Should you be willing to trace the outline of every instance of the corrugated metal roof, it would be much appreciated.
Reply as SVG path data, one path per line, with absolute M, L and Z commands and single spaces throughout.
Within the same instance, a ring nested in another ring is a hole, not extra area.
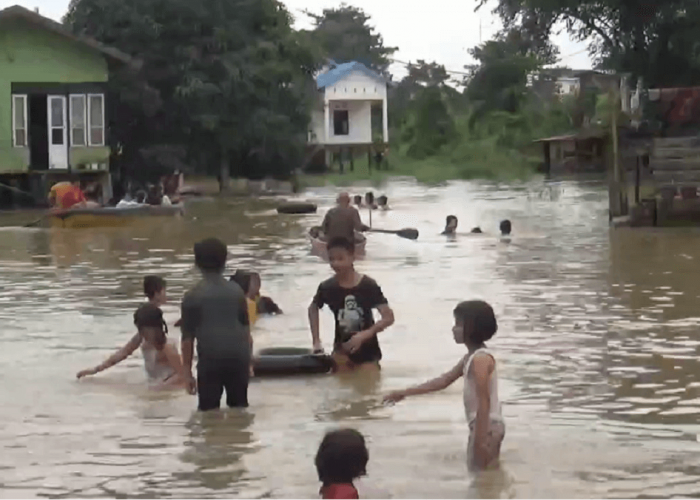
M 346 63 L 338 64 L 333 68 L 326 72 L 321 74 L 316 77 L 317 89 L 321 89 L 334 84 L 346 77 L 349 74 L 354 71 L 360 71 L 377 80 L 386 83 L 385 79 L 377 73 L 368 68 L 363 64 L 356 61 Z

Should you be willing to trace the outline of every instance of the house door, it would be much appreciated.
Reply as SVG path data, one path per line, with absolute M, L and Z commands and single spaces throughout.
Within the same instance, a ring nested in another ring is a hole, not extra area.
M 49 158 L 49 169 L 68 169 L 67 121 L 66 104 L 66 96 L 61 96 L 49 95 L 47 99 L 48 105 Z

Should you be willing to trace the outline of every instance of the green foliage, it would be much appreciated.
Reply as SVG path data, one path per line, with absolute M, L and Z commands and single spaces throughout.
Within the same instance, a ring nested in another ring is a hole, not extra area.
M 456 132 L 454 121 L 444 102 L 441 90 L 437 87 L 427 87 L 421 90 L 415 99 L 408 119 L 402 130 L 402 139 L 410 145 L 407 151 L 408 156 L 417 159 L 422 159 L 434 155 L 445 145 L 454 140 Z
M 385 47 L 382 36 L 369 23 L 371 19 L 362 9 L 342 3 L 338 8 L 324 9 L 320 15 L 308 11 L 304 12 L 313 19 L 315 25 L 313 31 L 306 33 L 310 40 L 321 49 L 325 57 L 341 62 L 358 61 L 373 69 L 381 74 L 387 75 L 391 57 L 396 51 L 397 47 Z
M 112 148 L 121 150 L 120 158 L 131 175 L 163 169 L 188 168 L 203 173 L 237 174 L 253 178 L 271 174 L 284 178 L 303 153 L 309 116 L 308 107 L 313 91 L 311 72 L 318 63 L 316 53 L 291 28 L 291 17 L 278 0 L 206 0 L 194 3 L 181 0 L 72 0 L 64 22 L 73 32 L 87 35 L 134 56 L 143 63 L 138 70 L 130 69 L 111 75 L 112 97 L 109 107 Z
M 695 0 L 576 0 L 499 0 L 495 10 L 508 28 L 517 29 L 535 39 L 548 38 L 557 23 L 564 23 L 568 32 L 580 40 L 593 40 L 589 48 L 600 67 L 630 73 L 635 77 L 642 77 L 649 87 L 661 87 L 695 85 L 700 79 L 700 33 L 697 29 L 700 18 L 700 4 Z M 486 0 L 481 0 L 481 6 L 486 5 Z

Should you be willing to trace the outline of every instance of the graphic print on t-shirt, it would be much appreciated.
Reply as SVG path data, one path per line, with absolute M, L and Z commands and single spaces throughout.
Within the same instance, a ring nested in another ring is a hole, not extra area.
M 338 324 L 342 329 L 346 338 L 349 338 L 351 335 L 360 331 L 362 326 L 363 312 L 362 308 L 360 308 L 354 295 L 347 295 L 344 300 L 344 308 L 338 311 Z

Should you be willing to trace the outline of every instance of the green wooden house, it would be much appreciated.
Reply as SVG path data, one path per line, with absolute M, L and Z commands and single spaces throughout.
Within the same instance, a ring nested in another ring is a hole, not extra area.
M 107 118 L 105 114 L 106 87 L 111 66 L 133 63 L 129 56 L 114 49 L 105 47 L 96 41 L 74 35 L 59 23 L 19 6 L 13 6 L 0 11 L 0 184 L 0 199 L 9 192 L 18 193 L 18 189 L 29 191 L 38 199 L 43 200 L 50 185 L 71 173 L 78 173 L 83 177 L 99 181 L 110 191 L 109 176 L 110 149 L 107 144 Z M 7 189 L 8 184 L 16 189 Z

